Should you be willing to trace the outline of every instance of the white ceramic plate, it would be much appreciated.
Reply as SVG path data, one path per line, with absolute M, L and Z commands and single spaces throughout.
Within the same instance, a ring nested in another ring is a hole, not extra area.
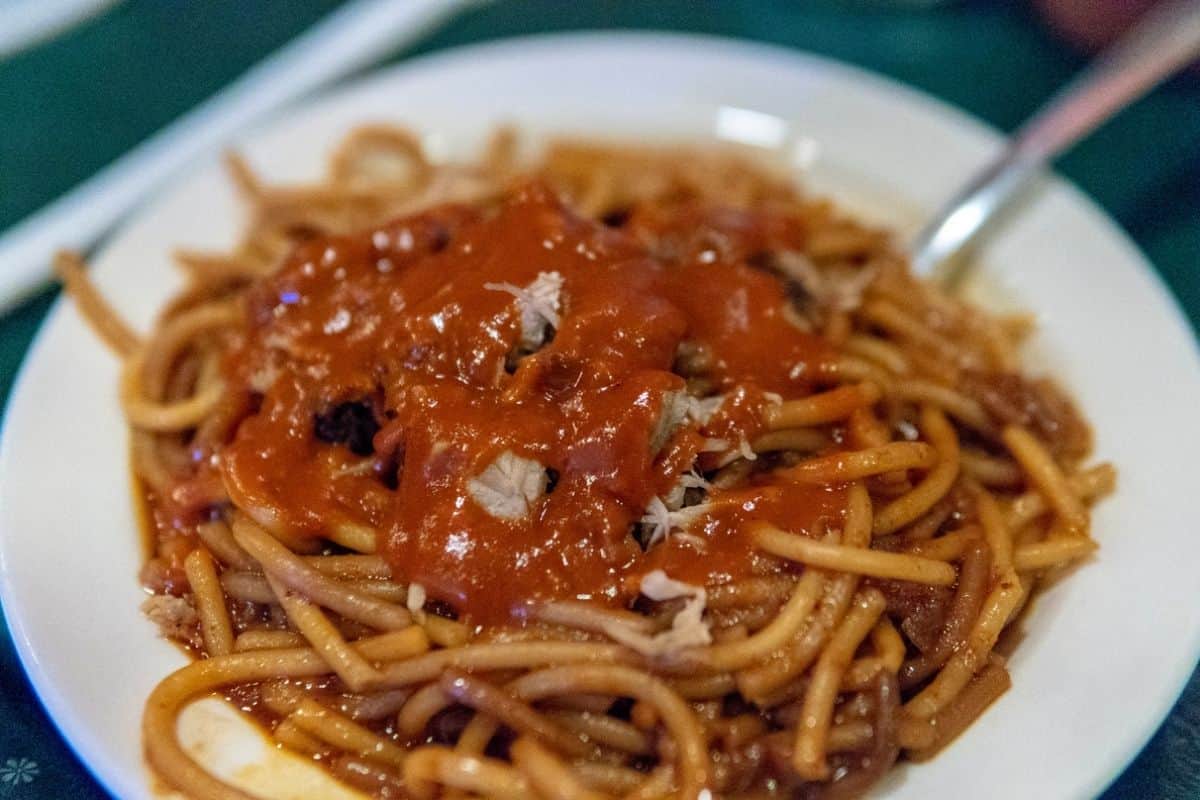
M 1075 393 L 1098 430 L 1099 454 L 1121 469 L 1120 492 L 1095 515 L 1100 557 L 1040 601 L 1011 665 L 1015 687 L 957 743 L 932 763 L 901 771 L 884 788 L 890 797 L 1075 798 L 1096 795 L 1123 768 L 1162 720 L 1193 667 L 1200 649 L 1200 604 L 1194 591 L 1200 541 L 1195 533 L 1191 457 L 1200 447 L 1194 411 L 1200 398 L 1200 361 L 1179 310 L 1137 250 L 1091 202 L 1063 182 L 1053 180 L 983 255 L 992 296 L 1037 312 L 1043 326 L 1033 354 Z M 977 122 L 910 90 L 852 69 L 785 51 L 712 39 L 634 35 L 583 35 L 503 42 L 442 54 L 399 66 L 300 110 L 244 140 L 243 152 L 271 178 L 301 178 L 316 174 L 331 143 L 351 125 L 370 120 L 400 120 L 422 131 L 435 155 L 467 154 L 496 122 L 517 122 L 531 133 L 560 132 L 689 139 L 735 138 L 786 149 L 817 187 L 835 192 L 878 219 L 909 229 L 998 147 L 998 136 Z M 66 303 L 55 308 L 30 354 L 9 408 L 0 467 L 0 587 L 7 617 L 26 669 L 50 714 L 85 762 L 114 794 L 125 799 L 151 795 L 138 737 L 142 703 L 153 684 L 184 659 L 138 613 L 139 536 L 129 496 L 125 434 L 116 400 L 116 365 Z M 177 283 L 167 254 L 174 245 L 219 247 L 232 243 L 240 220 L 234 197 L 216 165 L 207 165 L 150 204 L 95 259 L 98 284 L 135 323 L 146 324 Z M 222 736 L 243 726 L 205 714 L 189 733 L 208 740 L 204 756 L 257 787 L 277 766 L 255 767 L 253 749 L 232 748 Z

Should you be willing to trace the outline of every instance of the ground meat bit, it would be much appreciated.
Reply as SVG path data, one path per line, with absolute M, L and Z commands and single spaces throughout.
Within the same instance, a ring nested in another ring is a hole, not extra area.
M 901 632 L 921 651 L 929 650 L 939 638 L 953 593 L 949 587 L 918 584 L 906 581 L 879 579 L 868 579 L 865 583 L 881 590 L 887 601 L 887 613 L 894 619 L 899 619 Z
M 170 595 L 152 595 L 142 605 L 142 610 L 149 619 L 157 625 L 162 636 L 197 649 L 203 646 L 198 618 L 195 609 L 187 599 Z
M 1045 442 L 1056 457 L 1072 460 L 1082 458 L 1090 451 L 1092 440 L 1091 430 L 1069 398 L 1049 379 L 1031 380 L 1014 373 L 993 373 L 971 372 L 964 375 L 963 388 L 965 393 L 980 402 L 988 412 L 1002 424 L 1017 424 L 1025 426 Z
M 335 406 L 326 413 L 317 415 L 314 422 L 315 436 L 325 442 L 343 444 L 355 454 L 365 456 L 372 454 L 373 450 L 372 440 L 380 427 L 369 404 L 362 402 L 345 402 Z

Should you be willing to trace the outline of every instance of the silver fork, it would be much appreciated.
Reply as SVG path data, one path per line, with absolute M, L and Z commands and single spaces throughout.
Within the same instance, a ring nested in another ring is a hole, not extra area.
M 998 157 L 976 174 L 913 240 L 909 248 L 914 273 L 951 284 L 963 274 L 971 243 L 1047 163 L 1170 75 L 1200 56 L 1200 0 L 1161 2 L 1021 126 Z

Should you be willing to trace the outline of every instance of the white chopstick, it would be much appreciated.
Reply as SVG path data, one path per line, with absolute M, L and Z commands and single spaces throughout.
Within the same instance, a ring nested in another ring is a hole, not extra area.
M 48 281 L 51 256 L 60 248 L 85 249 L 93 245 L 147 193 L 186 164 L 214 152 L 249 123 L 309 93 L 376 62 L 414 40 L 464 5 L 469 0 L 353 0 L 250 69 L 245 75 L 62 196 L 0 234 L 0 311 L 7 309 Z

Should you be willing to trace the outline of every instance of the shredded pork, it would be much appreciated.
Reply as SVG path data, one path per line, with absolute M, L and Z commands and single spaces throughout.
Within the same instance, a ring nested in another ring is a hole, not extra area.
M 692 398 L 685 391 L 672 391 L 664 394 L 660 414 L 650 440 L 650 448 L 653 453 L 659 453 L 679 427 L 683 425 L 688 418 Z
M 704 478 L 693 470 L 682 474 L 663 500 L 667 508 L 671 510 L 677 510 L 684 506 L 687 489 L 699 489 L 707 492 L 712 488 L 710 483 Z
M 528 515 L 534 502 L 545 493 L 548 482 L 546 470 L 539 462 L 517 456 L 512 451 L 506 450 L 499 455 L 480 475 L 468 481 L 467 488 L 470 495 L 482 508 L 494 517 L 507 520 L 519 520 Z
M 655 570 L 642 577 L 640 588 L 642 594 L 649 599 L 659 602 L 686 598 L 684 606 L 674 617 L 670 628 L 653 635 L 644 634 L 619 623 L 607 625 L 605 632 L 612 639 L 648 657 L 657 658 L 671 656 L 686 648 L 709 645 L 712 641 L 711 633 L 703 618 L 707 601 L 707 591 L 703 588 L 672 579 L 663 570 Z
M 697 519 L 711 511 L 711 506 L 706 503 L 675 509 L 670 509 L 664 500 L 658 497 L 652 497 L 640 522 L 647 530 L 645 545 L 648 549 L 674 535 L 688 540 L 703 550 L 705 540 L 687 532 L 690 525 Z
M 145 600 L 141 607 L 143 612 L 159 629 L 161 635 L 165 638 L 185 643 L 198 648 L 202 643 L 198 616 L 192 604 L 184 598 L 171 595 L 153 595 Z
M 407 589 L 406 606 L 410 612 L 415 614 L 423 609 L 427 599 L 427 594 L 425 589 L 421 584 L 415 583 L 411 583 Z
M 689 402 L 687 412 L 689 418 L 702 428 L 714 416 L 721 407 L 725 399 L 723 395 L 714 395 L 706 398 L 698 398 L 689 396 Z
M 861 305 L 864 293 L 879 272 L 872 266 L 857 268 L 828 268 L 822 271 L 805 254 L 794 251 L 781 251 L 774 256 L 773 265 L 782 275 L 799 286 L 823 312 L 846 312 L 855 310 Z
M 486 289 L 506 292 L 515 296 L 520 315 L 521 331 L 520 348 L 528 354 L 539 349 L 547 340 L 550 328 L 558 328 L 560 324 L 561 297 L 563 278 L 557 271 L 539 273 L 536 279 L 527 286 L 521 287 L 505 282 L 484 284 Z

